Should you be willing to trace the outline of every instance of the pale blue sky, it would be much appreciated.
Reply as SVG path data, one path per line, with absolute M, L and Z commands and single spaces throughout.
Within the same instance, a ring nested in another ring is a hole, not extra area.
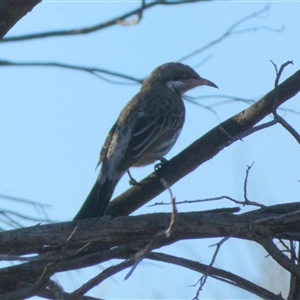
M 114 85 L 86 73 L 55 68 L 1 67 L 0 134 L 1 145 L 0 166 L 0 193 L 38 201 L 51 205 L 47 212 L 52 219 L 68 222 L 75 215 L 96 179 L 95 169 L 100 149 L 108 131 L 124 105 L 139 90 L 139 85 Z M 139 77 L 145 77 L 156 67 L 163 63 L 177 60 L 217 38 L 231 25 L 242 18 L 264 8 L 268 4 L 262 1 L 242 2 L 217 1 L 175 6 L 157 6 L 144 12 L 142 21 L 136 26 L 115 26 L 86 36 L 50 38 L 32 41 L 0 44 L 0 60 L 49 62 L 53 61 L 108 69 Z M 253 99 L 257 99 L 273 88 L 275 75 L 270 59 L 279 65 L 291 59 L 295 65 L 287 67 L 282 76 L 284 80 L 299 69 L 299 21 L 300 1 L 270 2 L 270 10 L 259 18 L 250 20 L 237 29 L 265 26 L 276 29 L 285 28 L 281 33 L 263 30 L 232 36 L 204 52 L 183 62 L 193 67 L 210 55 L 209 60 L 195 70 L 202 76 L 216 83 L 219 87 L 219 91 L 205 87 L 196 89 L 188 95 L 230 95 Z M 242 199 L 242 187 L 246 166 L 255 161 L 249 180 L 249 199 L 269 205 L 284 202 L 299 201 L 299 168 L 300 164 L 299 147 L 292 137 L 278 125 L 255 134 L 233 145 L 172 187 L 176 200 L 195 199 L 225 195 Z M 180 268 L 144 261 L 129 280 L 123 281 L 126 271 L 103 283 L 100 287 L 93 290 L 89 295 L 111 298 L 193 298 L 197 288 L 187 286 L 197 282 L 201 275 Z M 62 29 L 78 28 L 103 22 L 138 7 L 139 1 L 105 2 L 43 1 L 11 30 L 8 36 Z M 265 259 L 263 250 L 248 243 L 232 240 L 223 245 L 215 266 L 233 271 L 259 283 L 271 274 L 265 272 L 271 259 Z M 177 143 L 167 157 L 172 157 L 190 143 L 216 125 L 247 106 L 237 103 L 215 107 L 218 117 L 197 105 L 186 103 L 187 114 L 185 126 Z M 218 240 L 185 241 L 165 249 L 169 253 L 208 263 L 214 249 L 207 247 Z M 202 294 L 203 298 L 237 298 L 252 299 L 253 295 L 209 279 Z M 58 275 L 67 291 L 71 291 L 101 270 L 102 266 L 91 270 Z M 201 210 L 234 205 L 224 202 L 179 206 L 178 211 Z M 36 215 L 36 210 L 1 200 L 1 207 L 17 210 L 23 213 Z M 135 214 L 170 211 L 170 207 L 160 206 L 153 208 L 143 207 Z M 300 130 L 299 115 L 284 112 L 285 117 L 296 129 Z M 136 179 L 141 179 L 152 171 L 154 167 L 150 166 L 131 172 Z M 275 293 L 284 292 L 284 283 L 279 276 L 273 276 Z M 300 111 L 299 95 L 283 106 Z M 116 190 L 115 195 L 128 188 L 128 178 L 123 178 Z M 155 201 L 168 201 L 168 193 L 162 193 Z M 220 101 L 212 98 L 201 100 L 201 105 Z

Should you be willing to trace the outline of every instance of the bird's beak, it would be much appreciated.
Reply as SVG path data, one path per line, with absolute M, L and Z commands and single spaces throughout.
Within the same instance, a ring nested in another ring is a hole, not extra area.
M 201 78 L 197 80 L 199 86 L 202 85 L 210 86 L 216 88 L 218 88 L 218 86 L 212 82 L 204 78 Z
M 190 78 L 186 80 L 170 81 L 174 84 L 172 84 L 173 88 L 179 92 L 182 95 L 189 90 L 190 90 L 196 87 L 204 85 L 213 87 L 218 88 L 217 85 L 210 81 L 206 79 L 200 77 L 198 78 Z

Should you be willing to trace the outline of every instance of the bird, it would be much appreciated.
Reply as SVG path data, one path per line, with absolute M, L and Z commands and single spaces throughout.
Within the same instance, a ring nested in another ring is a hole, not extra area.
M 203 85 L 218 88 L 216 84 L 204 78 L 200 77 L 196 71 L 187 65 L 177 62 L 170 62 L 157 67 L 142 84 L 139 92 L 128 102 L 120 113 L 119 117 L 110 130 L 100 152 L 100 157 L 97 166 L 101 166 L 97 179 L 93 187 L 81 208 L 74 218 L 76 220 L 98 217 L 103 216 L 117 184 L 123 175 L 128 172 L 131 180 L 130 183 L 134 181 L 129 172 L 129 168 L 134 167 L 139 167 L 151 164 L 157 161 L 165 162 L 164 157 L 174 145 L 182 129 L 185 119 L 185 108 L 182 97 L 184 93 L 198 86 Z

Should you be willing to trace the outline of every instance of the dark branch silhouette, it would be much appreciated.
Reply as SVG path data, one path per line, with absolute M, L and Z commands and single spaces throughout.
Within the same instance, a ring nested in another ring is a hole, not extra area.
M 74 36 L 88 34 L 94 32 L 116 25 L 134 25 L 138 23 L 142 17 L 144 11 L 148 9 L 157 5 L 181 5 L 190 3 L 200 2 L 204 0 L 185 0 L 181 1 L 152 1 L 146 4 L 143 0 L 141 7 L 138 8 L 105 22 L 88 27 L 66 30 L 52 31 L 25 35 L 12 37 L 8 37 L 0 41 L 1 42 L 12 42 L 29 40 L 45 38 L 52 37 L 57 37 Z M 133 16 L 137 16 L 137 21 L 129 22 L 125 20 Z M 36 0 L 36 2 L 40 2 L 42 0 Z
M 213 263 L 221 246 L 229 237 L 249 240 L 260 244 L 275 261 L 293 275 L 298 281 L 300 277 L 300 268 L 294 257 L 289 257 L 279 250 L 273 239 L 283 240 L 300 241 L 299 227 L 300 223 L 300 203 L 283 204 L 260 208 L 249 212 L 236 214 L 241 210 L 237 207 L 200 212 L 192 212 L 175 214 L 176 222 L 176 230 L 170 223 L 173 215 L 165 213 L 143 215 L 128 217 L 127 215 L 206 161 L 234 142 L 236 136 L 241 136 L 257 123 L 274 110 L 274 100 L 277 107 L 300 92 L 300 71 L 297 72 L 249 108 L 225 121 L 196 141 L 171 160 L 159 171 L 152 174 L 142 181 L 142 186 L 132 188 L 112 202 L 108 211 L 113 217 L 124 216 L 111 219 L 111 215 L 100 218 L 84 220 L 46 225 L 39 225 L 0 233 L 2 260 L 19 261 L 21 264 L 0 269 L 0 299 L 23 298 L 34 294 L 38 295 L 49 294 L 54 285 L 50 278 L 51 274 L 90 266 L 114 259 L 122 259 L 122 262 L 106 269 L 70 294 L 60 291 L 68 299 L 78 298 L 110 276 L 136 264 L 137 252 L 138 258 L 160 259 L 152 250 L 186 239 L 222 238 L 209 265 L 200 264 L 183 259 L 161 256 L 161 261 L 174 263 L 188 268 L 192 268 L 204 274 L 200 290 L 209 276 L 247 290 L 262 298 L 282 299 L 281 295 L 277 295 L 234 274 L 214 268 Z M 249 172 L 245 176 L 244 189 L 246 189 Z M 170 235 L 166 235 L 167 228 L 173 228 Z M 247 200 L 247 191 L 243 197 Z M 162 232 L 165 238 L 160 238 Z
M 0 42 L 2 41 L 1 39 L 5 36 L 8 31 L 23 17 L 34 8 L 37 4 L 41 2 L 43 0 L 28 0 L 24 1 L 14 0 L 1 0 L 0 7 L 0 14 L 1 18 L 0 27 Z

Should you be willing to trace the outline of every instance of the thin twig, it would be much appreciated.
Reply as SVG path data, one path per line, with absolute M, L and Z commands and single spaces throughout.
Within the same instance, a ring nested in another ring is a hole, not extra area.
M 157 5 L 178 5 L 182 4 L 199 2 L 203 0 L 184 0 L 182 1 L 150 1 L 149 3 L 145 3 L 140 7 L 122 15 L 105 22 L 98 24 L 92 26 L 74 29 L 68 30 L 64 30 L 44 32 L 33 34 L 23 35 L 19 36 L 7 37 L 1 40 L 0 42 L 12 42 L 37 39 L 52 37 L 71 36 L 75 36 L 88 34 L 94 32 L 116 25 L 124 25 L 127 18 L 137 15 L 141 17 L 141 12 L 144 12 L 145 10 Z
M 0 194 L 0 198 L 14 201 L 23 203 L 30 204 L 34 206 L 43 207 L 51 207 L 51 205 L 42 203 L 35 201 L 26 199 L 13 196 L 11 196 L 4 194 Z
M 271 239 L 264 236 L 260 237 L 257 237 L 257 242 L 262 245 L 272 258 L 281 266 L 285 269 L 292 274 L 297 277 L 298 281 L 300 277 L 300 268 L 299 266 L 294 264 L 292 260 L 290 259 L 279 250 L 273 242 L 272 239 Z
M 246 205 L 250 205 L 260 207 L 265 207 L 265 205 L 259 203 L 254 201 L 250 201 L 247 196 L 247 189 L 249 173 L 254 163 L 254 162 L 249 166 L 247 166 L 246 174 L 245 176 L 243 188 L 244 196 L 244 201 L 240 201 L 228 196 L 222 196 L 209 198 L 193 200 L 188 200 L 180 201 L 176 202 L 176 205 L 186 204 L 199 203 L 203 202 L 216 201 L 226 199 L 231 201 L 235 203 L 236 204 L 240 204 L 244 206 Z M 161 202 L 157 202 L 153 204 L 148 206 L 149 207 L 157 206 L 162 205 L 169 205 L 169 203 Z
M 216 39 L 212 41 L 208 44 L 194 51 L 189 54 L 184 56 L 177 61 L 182 61 L 186 60 L 199 53 L 204 51 L 213 46 L 219 43 L 229 36 L 237 34 L 241 34 L 247 32 L 256 31 L 264 29 L 270 30 L 271 31 L 280 32 L 283 30 L 283 26 L 281 29 L 272 29 L 265 26 L 262 26 L 244 29 L 239 30 L 235 30 L 237 27 L 249 20 L 255 18 L 257 18 L 265 12 L 269 10 L 270 6 L 268 5 L 262 9 L 247 16 L 241 19 L 232 25 L 220 36 Z
M 43 63 L 35 62 L 15 62 L 0 60 L 0 67 L 3 66 L 9 66 L 26 67 L 30 66 L 39 67 L 57 67 L 67 69 L 75 70 L 79 71 L 83 71 L 106 80 L 110 82 L 121 84 L 125 84 L 127 83 L 113 81 L 106 79 L 98 74 L 96 73 L 101 73 L 107 75 L 116 77 L 128 80 L 135 83 L 142 83 L 144 79 L 141 79 L 128 75 L 117 72 L 115 72 L 100 68 L 80 66 L 69 64 L 54 62 L 41 62 Z
M 134 260 L 134 264 L 128 273 L 125 277 L 125 281 L 126 280 L 131 276 L 138 264 L 142 261 L 145 256 L 153 250 L 162 239 L 169 238 L 174 232 L 176 227 L 177 217 L 177 211 L 175 203 L 175 198 L 174 198 L 171 190 L 169 185 L 166 180 L 165 181 L 162 177 L 160 180 L 164 187 L 169 191 L 171 200 L 172 208 L 171 221 L 169 225 L 168 229 L 159 232 L 155 234 L 145 248 L 136 253 L 132 260 Z
M 145 8 L 145 0 L 142 0 L 141 8 L 139 10 L 136 15 L 137 17 L 137 18 L 130 21 L 123 19 L 117 20 L 117 24 L 124 26 L 130 26 L 138 24 L 141 20 L 142 18 L 143 12 Z
M 98 285 L 106 279 L 119 272 L 129 267 L 134 263 L 133 260 L 127 260 L 115 265 L 107 268 L 99 274 L 88 281 L 79 288 L 70 293 L 66 299 L 77 299 L 82 296 L 94 287 Z
M 245 104 L 250 105 L 254 104 L 258 98 L 249 99 L 235 96 L 225 95 L 212 95 L 196 96 L 196 97 L 188 95 L 184 95 L 183 98 L 186 101 L 199 106 L 212 112 L 217 118 L 219 121 L 219 118 L 215 109 L 214 108 L 222 105 L 226 105 L 232 103 L 240 102 Z M 225 99 L 211 104 L 205 104 L 199 103 L 199 100 L 203 100 L 207 99 Z M 300 112 L 292 109 L 282 107 L 278 107 L 278 110 L 285 112 L 288 112 L 300 115 Z
M 279 70 L 278 69 L 276 64 L 271 60 L 271 62 L 273 65 L 275 69 L 276 75 L 274 86 L 275 86 L 275 94 L 276 94 L 274 103 L 273 104 L 273 112 L 274 120 L 275 120 L 280 124 L 294 137 L 296 141 L 300 144 L 300 136 L 298 132 L 284 119 L 280 116 L 278 115 L 277 110 L 277 106 L 279 95 L 279 89 L 278 87 L 280 78 L 284 68 L 290 64 L 293 64 L 293 61 L 287 61 L 286 63 L 282 64 Z
M 226 236 L 228 237 L 225 237 L 220 241 L 214 245 L 212 245 L 209 247 L 216 246 L 216 249 L 211 260 L 211 261 L 206 270 L 201 277 L 199 283 L 200 281 L 200 285 L 199 288 L 198 288 L 195 296 L 194 299 L 199 299 L 200 292 L 203 288 L 206 282 L 211 270 L 216 259 L 218 253 L 223 243 L 228 240 L 231 236 Z

